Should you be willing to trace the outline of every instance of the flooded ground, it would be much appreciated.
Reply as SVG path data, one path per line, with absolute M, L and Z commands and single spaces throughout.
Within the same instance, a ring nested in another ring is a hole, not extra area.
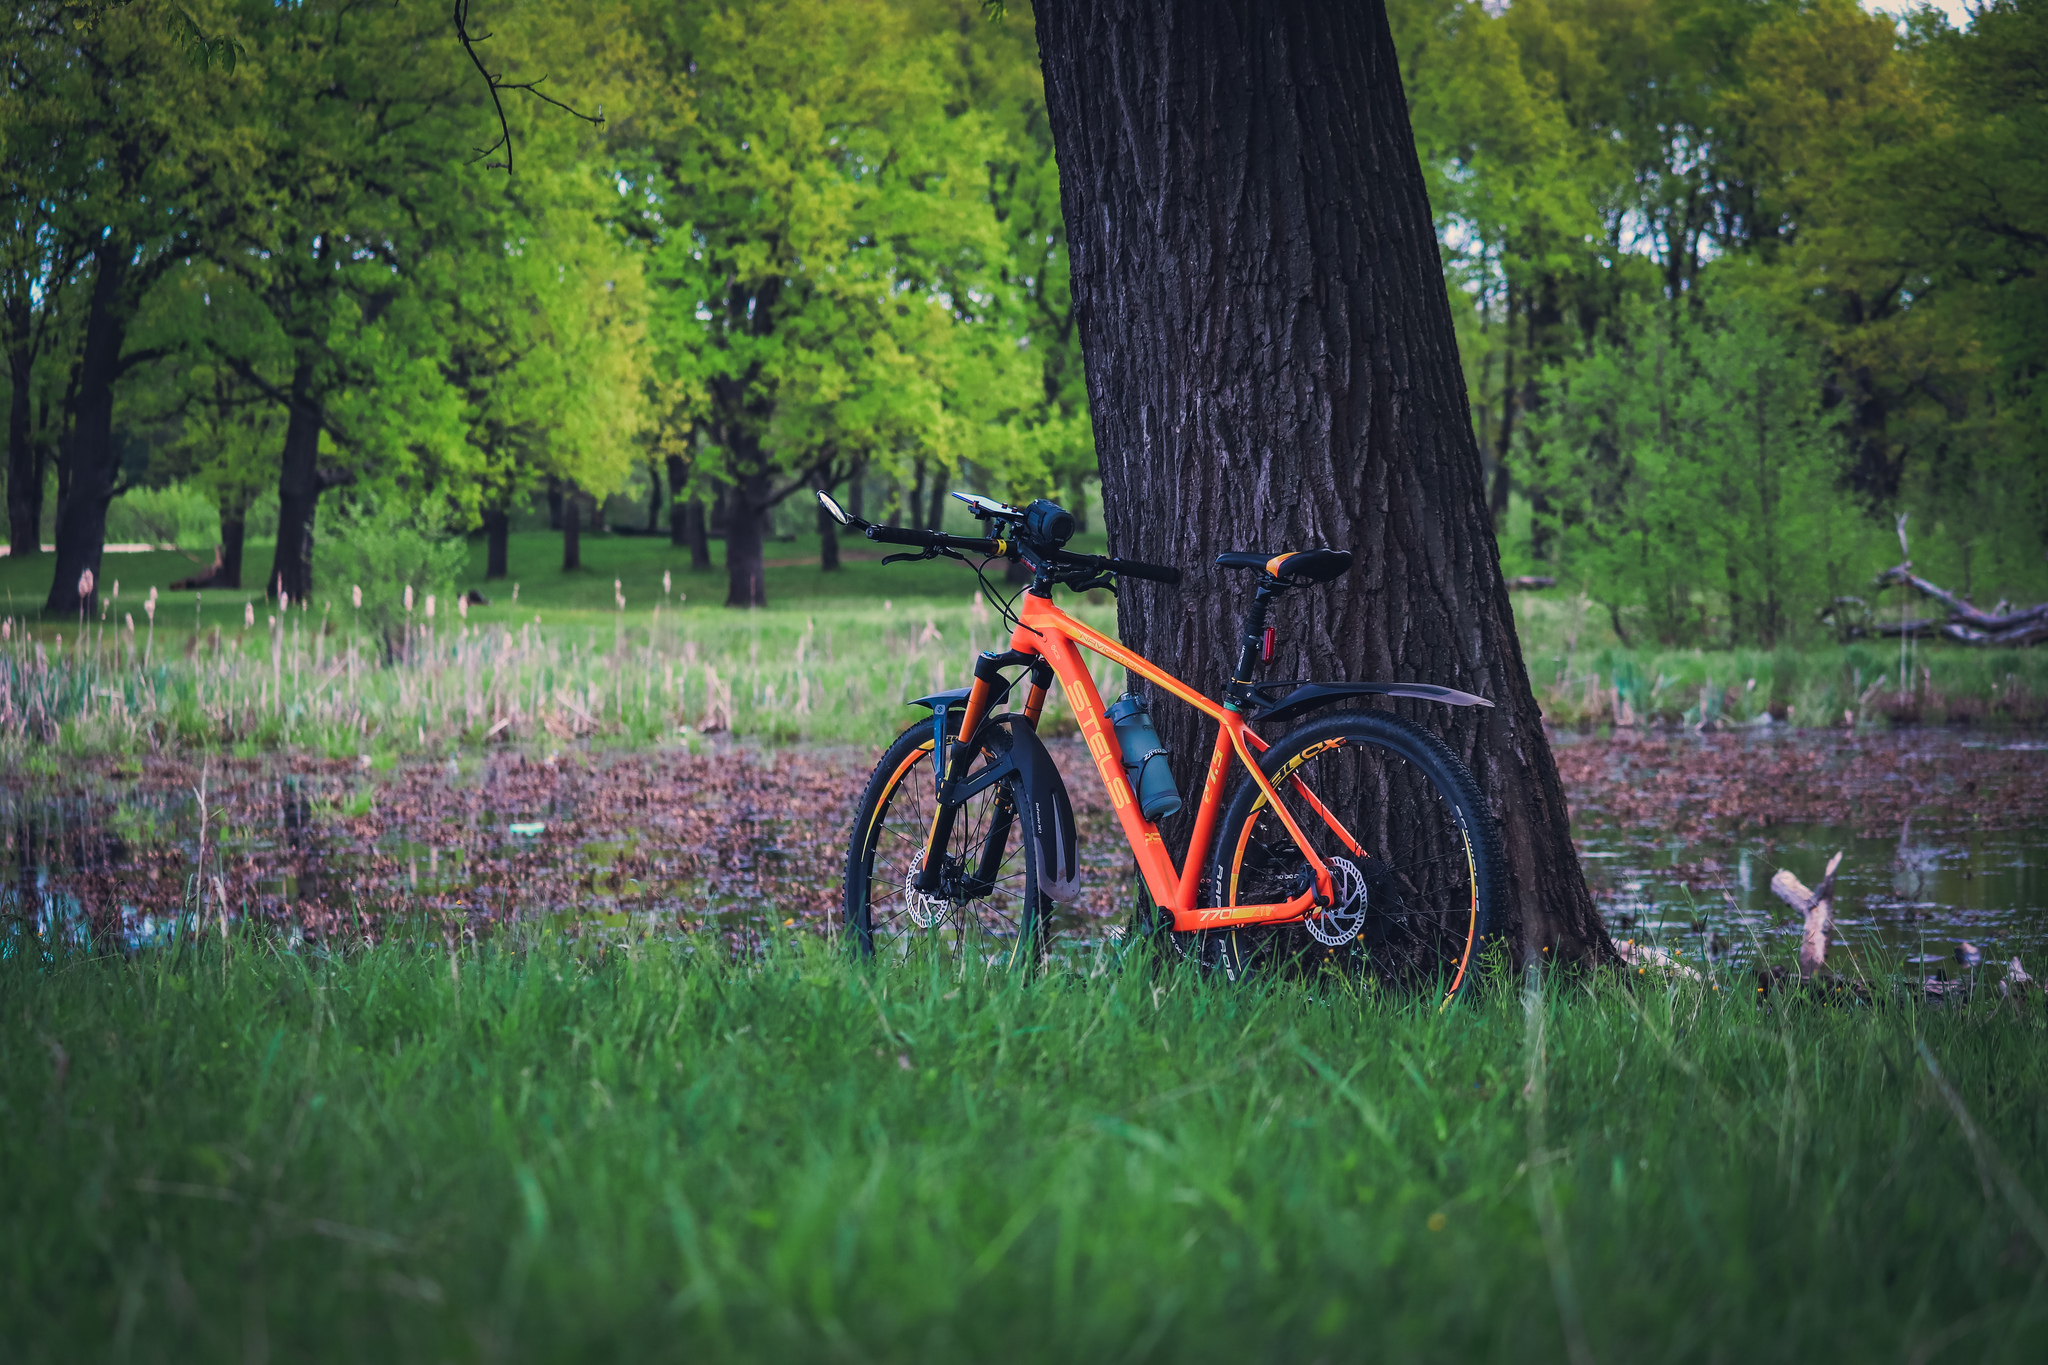
M 1820 731 L 1600 738 L 1558 736 L 1556 754 L 1572 798 L 1575 832 L 1590 883 L 1612 932 L 1703 955 L 1791 960 L 1801 923 L 1768 888 L 1774 872 L 1785 867 L 1810 886 L 1818 882 L 1830 857 L 1839 850 L 1833 947 L 1955 967 L 1959 944 L 1977 946 L 1985 963 L 2048 957 L 2048 742 L 2033 734 L 1911 729 L 1862 735 Z
M 391 922 L 425 920 L 452 938 L 512 922 L 570 916 L 584 926 L 722 931 L 743 939 L 793 924 L 825 926 L 838 911 L 847 824 L 873 755 L 849 749 L 755 750 L 736 746 L 720 751 L 564 755 L 545 763 L 510 754 L 373 773 L 351 764 L 299 758 L 255 762 L 158 760 L 87 768 L 58 777 L 0 779 L 0 821 L 8 867 L 0 904 L 50 933 L 142 944 L 190 922 L 203 902 L 206 925 L 249 919 L 314 939 L 378 936 Z M 1832 852 L 1845 851 L 1836 909 L 1842 943 L 1946 960 L 1962 939 L 1980 946 L 1987 962 L 2048 951 L 2048 742 L 2029 735 L 1914 730 L 1854 736 L 1832 731 L 1557 739 L 1587 872 L 1613 931 L 1707 954 L 1789 956 L 1798 931 L 1767 885 L 1780 866 L 1813 883 Z M 1053 742 L 1081 815 L 1086 917 L 1117 915 L 1130 861 L 1077 743 Z

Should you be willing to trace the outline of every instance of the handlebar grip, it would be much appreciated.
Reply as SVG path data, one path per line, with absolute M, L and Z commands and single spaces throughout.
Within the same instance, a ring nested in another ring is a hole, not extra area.
M 1105 562 L 1111 570 L 1118 574 L 1157 582 L 1168 585 L 1178 585 L 1182 578 L 1181 571 L 1175 568 L 1119 559 L 1110 559 Z

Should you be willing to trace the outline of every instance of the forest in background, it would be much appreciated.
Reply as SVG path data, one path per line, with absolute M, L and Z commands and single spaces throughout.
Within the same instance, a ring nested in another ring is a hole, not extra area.
M 406 521 L 422 536 L 477 532 L 500 546 L 514 515 L 550 498 L 571 543 L 597 499 L 632 486 L 702 563 L 722 533 L 735 603 L 764 599 L 763 537 L 808 521 L 806 489 L 839 486 L 879 520 L 932 521 L 955 486 L 1084 502 L 1095 464 L 1033 28 L 1023 5 L 991 20 L 980 3 L 503 4 L 467 18 L 468 50 L 441 8 L 138 3 L 16 7 L 1 132 L 11 219 L 0 291 L 8 360 L 10 533 L 18 555 L 53 537 L 51 609 L 71 613 L 117 501 L 224 545 L 216 578 L 306 596 L 329 555 L 359 563 Z M 1929 10 L 1899 22 L 1840 0 L 1644 0 L 1496 5 L 1390 0 L 1508 571 L 1550 573 L 1602 606 L 1624 640 L 1771 647 L 1818 634 L 1817 611 L 1899 558 L 1895 517 L 1906 512 L 1920 571 L 1979 600 L 2048 598 L 2048 417 L 2042 391 L 2047 126 L 2048 4 L 1999 0 L 1960 31 Z

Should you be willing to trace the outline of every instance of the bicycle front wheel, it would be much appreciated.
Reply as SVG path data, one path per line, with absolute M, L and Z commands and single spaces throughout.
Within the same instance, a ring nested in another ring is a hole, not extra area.
M 999 781 L 970 797 L 957 814 L 947 848 L 940 851 L 941 883 L 937 893 L 920 892 L 916 883 L 936 811 L 932 726 L 925 722 L 902 733 L 878 762 L 857 809 L 850 840 L 845 895 L 845 931 L 857 951 L 867 956 L 902 957 L 920 943 L 990 965 L 1029 965 L 1041 952 L 1044 918 L 1034 867 L 1025 850 L 1021 794 L 1014 777 Z M 1007 728 L 984 726 L 977 763 L 999 760 L 1010 741 Z M 948 741 L 957 738 L 958 710 L 947 717 Z
M 1298 925 L 1212 930 L 1205 957 L 1234 975 L 1286 959 L 1358 968 L 1387 988 L 1431 996 L 1447 1007 L 1469 986 L 1479 949 L 1496 934 L 1505 882 L 1498 832 L 1468 769 L 1437 736 L 1396 716 L 1373 710 L 1331 714 L 1283 735 L 1259 760 L 1292 820 L 1332 873 L 1336 903 Z M 1242 782 L 1220 824 L 1209 875 L 1220 906 L 1284 903 L 1315 884 L 1301 848 L 1255 782 Z

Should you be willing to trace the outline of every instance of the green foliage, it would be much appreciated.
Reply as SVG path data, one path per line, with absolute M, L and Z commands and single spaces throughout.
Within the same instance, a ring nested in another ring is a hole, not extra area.
M 426 620 L 431 598 L 441 612 L 454 612 L 454 596 L 467 562 L 467 547 L 459 536 L 451 533 L 447 514 L 430 502 L 412 504 L 398 498 L 363 494 L 342 505 L 331 500 L 324 511 L 314 556 L 321 581 L 330 585 L 330 603 L 346 591 L 353 610 L 353 594 L 360 590 L 360 621 L 387 641 L 387 648 L 399 650 L 408 630 Z
M 1542 525 L 1557 554 L 1620 621 L 1639 613 L 1650 635 L 1661 643 L 1739 642 L 1768 648 L 1811 623 L 1811 607 L 1836 595 L 1859 567 L 1850 555 L 1871 549 L 1863 520 L 1842 507 L 1835 491 L 1842 469 L 1840 414 L 1824 410 L 1815 355 L 1762 306 L 1729 290 L 1701 303 L 1630 309 L 1584 359 L 1555 374 L 1528 434 L 1538 480 L 1551 491 Z
M 979 1360 L 1563 1357 L 1552 1269 L 1560 1260 L 1585 1295 L 1587 1345 L 1603 1360 L 1669 1342 L 1678 1356 L 1835 1357 L 1949 1343 L 1979 1360 L 2033 1360 L 2041 1247 L 2022 1193 L 2048 1185 L 2035 1127 L 2048 1075 L 2038 994 L 2018 1013 L 1989 992 L 1967 1008 L 1759 1006 L 1745 978 L 1695 984 L 1600 978 L 1523 999 L 1499 982 L 1448 1018 L 1331 984 L 1239 987 L 1174 970 L 1023 981 L 930 959 L 867 974 L 830 943 L 783 941 L 736 963 L 715 943 L 543 935 L 447 954 L 439 925 L 420 923 L 415 941 L 343 950 L 186 933 L 142 954 L 84 957 L 15 931 L 0 956 L 0 988 L 23 1023 L 0 1034 L 6 1281 L 0 1328 L 19 1359 L 247 1357 L 468 1360 L 482 1334 L 505 1360 L 918 1358 Z M 1976 1137 L 1929 1082 L 1918 1044 L 1938 1061 Z
M 1624 571 L 1613 535 L 1554 535 L 1560 522 L 1588 523 L 1583 438 L 1551 453 L 1547 441 L 1606 420 L 1591 412 L 1553 412 L 1561 395 L 1647 381 L 1641 314 L 1738 287 L 1759 304 L 1757 369 L 1779 371 L 1794 352 L 1841 445 L 1826 491 L 1842 510 L 1826 545 L 1794 546 L 1863 580 L 1896 559 L 1884 549 L 1895 513 L 1913 515 L 1917 566 L 1986 600 L 2048 597 L 2048 472 L 2038 454 L 2048 417 L 2038 325 L 2048 249 L 2039 165 L 2048 151 L 2037 55 L 2048 40 L 2048 4 L 1999 0 L 1958 31 L 1930 8 L 1901 23 L 1846 0 L 1559 0 L 1498 6 L 1467 0 L 1397 0 L 1389 7 L 1440 230 L 1477 428 L 1502 515 L 1520 493 L 1540 512 L 1530 539 L 1506 551 L 1591 583 L 1603 601 L 1684 597 L 1721 626 L 1680 630 L 1687 603 L 1660 612 L 1660 637 L 1768 639 L 1781 630 L 1754 585 L 1732 599 L 1718 547 L 1687 589 L 1653 587 L 1641 558 Z M 1607 502 L 1680 507 L 1700 486 L 1647 460 L 1600 477 Z M 1790 566 L 1798 619 L 1825 603 L 1824 571 Z M 1787 479 L 1812 474 L 1798 448 L 1784 454 Z M 1616 371 L 1616 348 L 1629 349 L 1639 369 Z M 1719 498 L 1699 505 L 1699 523 L 1721 516 Z

